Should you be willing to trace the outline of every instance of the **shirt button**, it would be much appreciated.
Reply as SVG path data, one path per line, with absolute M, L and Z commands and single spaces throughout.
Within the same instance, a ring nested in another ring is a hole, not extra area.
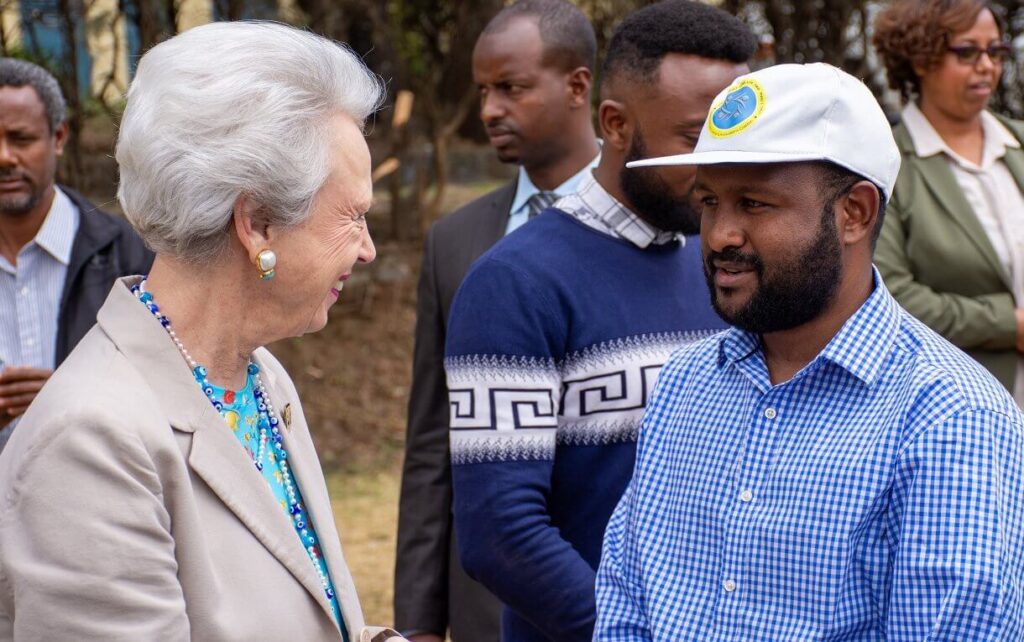
M 739 498 L 742 502 L 748 502 L 752 501 L 753 497 L 753 492 L 747 488 L 740 493 Z
M 35 342 L 34 341 L 32 338 L 29 338 L 25 340 L 26 346 L 31 347 L 33 346 Z
M 770 408 L 765 409 L 764 414 L 765 418 L 769 419 L 773 419 L 777 416 L 777 412 L 774 408 L 768 407 Z
M 26 286 L 24 286 L 19 290 L 19 294 L 23 297 L 27 296 L 30 289 Z
M 726 579 L 723 584 L 723 587 L 726 592 L 731 592 L 735 591 L 736 587 L 736 583 L 730 579 Z

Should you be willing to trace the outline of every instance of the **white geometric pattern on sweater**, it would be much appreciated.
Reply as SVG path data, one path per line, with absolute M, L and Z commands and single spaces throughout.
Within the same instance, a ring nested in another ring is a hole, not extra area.
M 553 459 L 557 445 L 600 445 L 635 441 L 646 404 L 652 393 L 662 366 L 676 349 L 710 335 L 714 332 L 674 332 L 632 336 L 593 345 L 572 354 L 558 364 L 553 360 L 497 356 L 464 356 L 445 360 L 448 377 L 451 424 L 451 447 L 453 463 Z

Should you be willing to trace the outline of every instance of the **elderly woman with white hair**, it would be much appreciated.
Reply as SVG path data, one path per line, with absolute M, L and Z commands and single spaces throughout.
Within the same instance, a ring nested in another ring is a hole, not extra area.
M 0 460 L 0 640 L 358 640 L 364 632 L 361 610 L 342 553 L 323 476 L 292 381 L 263 345 L 321 329 L 355 264 L 371 262 L 376 253 L 364 219 L 371 202 L 370 157 L 361 127 L 382 100 L 382 85 L 350 50 L 310 33 L 270 23 L 219 23 L 196 28 L 154 47 L 142 58 L 129 93 L 116 151 L 121 173 L 119 199 L 130 222 L 157 255 L 149 277 L 129 277 L 115 284 L 92 329 L 35 400 Z

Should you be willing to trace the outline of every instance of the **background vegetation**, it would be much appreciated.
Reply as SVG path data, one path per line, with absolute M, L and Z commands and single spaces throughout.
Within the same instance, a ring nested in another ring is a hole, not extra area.
M 378 261 L 355 273 L 324 332 L 271 346 L 296 381 L 329 478 L 339 525 L 370 622 L 390 623 L 398 481 L 410 371 L 416 282 L 422 233 L 437 216 L 499 185 L 512 171 L 495 161 L 475 117 L 476 93 L 468 66 L 473 44 L 488 19 L 503 5 L 503 0 L 209 0 L 208 13 L 215 19 L 259 18 L 286 21 L 350 44 L 388 84 L 388 104 L 376 117 L 370 132 L 379 202 L 371 214 L 371 226 L 378 244 Z M 116 57 L 125 47 L 129 72 L 142 52 L 188 26 L 187 3 L 204 0 L 20 0 L 21 36 L 16 44 L 6 23 L 0 20 L 0 53 L 38 61 L 58 76 L 70 106 L 71 141 L 61 168 L 61 180 L 81 190 L 103 207 L 115 211 L 116 168 L 112 155 L 123 90 L 115 72 L 97 78 L 81 72 L 91 64 L 86 40 L 106 34 L 128 33 L 128 38 L 113 38 Z M 720 6 L 743 17 L 763 41 L 758 63 L 828 61 L 866 80 L 890 112 L 898 109 L 895 95 L 886 90 L 883 72 L 869 45 L 873 17 L 884 3 L 866 0 L 720 0 Z M 998 111 L 1024 118 L 1024 4 L 1019 0 L 995 0 L 1016 49 L 993 105 Z M 653 0 L 574 0 L 594 23 L 601 52 L 622 16 Z M 13 6 L 14 0 L 0 0 L 0 15 Z

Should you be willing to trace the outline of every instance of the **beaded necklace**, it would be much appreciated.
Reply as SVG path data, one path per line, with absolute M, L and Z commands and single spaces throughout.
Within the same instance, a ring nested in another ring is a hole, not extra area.
M 329 602 L 336 608 L 335 593 L 330 579 L 325 571 L 326 565 L 322 558 L 315 533 L 310 532 L 304 505 L 299 501 L 298 493 L 287 460 L 287 455 L 279 428 L 279 420 L 267 390 L 262 381 L 259 368 L 251 359 L 246 369 L 253 382 L 253 393 L 258 409 L 259 443 L 257 452 L 252 454 L 254 465 L 262 476 L 268 441 L 273 443 L 274 453 L 282 475 L 282 482 L 288 498 L 288 505 L 286 509 L 292 520 L 308 556 L 313 564 Z M 147 277 L 143 277 L 141 281 L 131 287 L 131 291 L 159 322 L 166 331 L 191 369 L 196 381 L 214 408 L 224 418 L 224 406 L 216 397 L 214 388 L 209 381 L 207 369 L 194 360 L 174 331 L 168 317 L 161 312 L 151 293 L 145 289 Z

